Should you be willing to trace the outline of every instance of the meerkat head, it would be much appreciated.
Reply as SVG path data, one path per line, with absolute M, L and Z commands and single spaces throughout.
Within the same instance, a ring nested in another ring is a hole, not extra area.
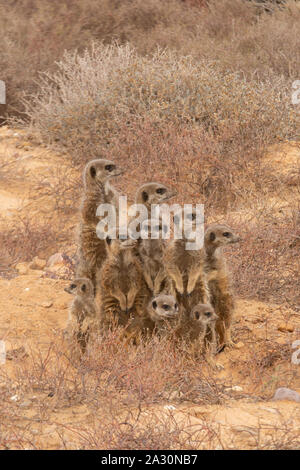
M 135 203 L 139 204 L 143 204 L 149 207 L 153 204 L 160 204 L 174 197 L 177 193 L 176 191 L 162 184 L 154 182 L 150 182 L 142 185 L 137 191 L 135 199 Z
M 189 209 L 180 210 L 176 211 L 173 217 L 174 229 L 179 230 L 179 233 L 182 233 L 185 237 L 189 238 L 190 232 L 194 234 L 202 228 L 204 221 L 202 214 L 197 207 L 193 207 Z
M 111 178 L 123 174 L 123 170 L 117 165 L 113 161 L 105 159 L 96 159 L 87 163 L 84 172 L 84 182 L 86 186 L 93 184 L 103 184 Z
M 205 233 L 204 240 L 205 248 L 209 250 L 215 249 L 219 247 L 238 242 L 241 240 L 240 238 L 232 229 L 225 225 L 217 224 L 209 226 Z
M 162 220 L 154 218 L 150 219 L 146 219 L 146 220 L 142 222 L 141 231 L 141 238 L 144 239 L 163 239 L 165 235 L 168 231 L 168 226 L 162 222 Z
M 190 316 L 192 320 L 198 322 L 203 326 L 205 326 L 212 323 L 216 321 L 218 317 L 214 310 L 212 306 L 208 304 L 202 304 L 200 303 L 193 307 Z
M 173 319 L 178 317 L 179 309 L 178 304 L 175 298 L 171 295 L 160 294 L 156 297 L 152 299 L 148 306 L 148 311 L 152 320 L 155 321 L 161 321 L 166 320 Z
M 67 292 L 71 294 L 80 296 L 85 297 L 89 297 L 93 296 L 94 288 L 92 283 L 90 279 L 86 278 L 75 278 L 69 286 L 64 289 Z

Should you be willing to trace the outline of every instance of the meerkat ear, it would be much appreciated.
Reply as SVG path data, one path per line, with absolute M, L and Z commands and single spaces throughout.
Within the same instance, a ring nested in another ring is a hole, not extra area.
M 149 197 L 147 192 L 145 191 L 143 191 L 142 194 L 142 198 L 145 203 L 147 201 Z
M 155 301 L 152 302 L 152 306 L 155 310 L 157 307 L 157 302 Z
M 110 245 L 112 240 L 108 235 L 105 240 L 106 240 L 107 245 Z
M 81 287 L 81 291 L 84 292 L 86 291 L 86 284 L 83 284 Z
M 211 232 L 210 235 L 210 241 L 214 241 L 216 237 L 215 233 L 213 232 Z
M 92 178 L 95 178 L 96 174 L 96 170 L 94 166 L 91 166 L 90 170 L 90 174 Z

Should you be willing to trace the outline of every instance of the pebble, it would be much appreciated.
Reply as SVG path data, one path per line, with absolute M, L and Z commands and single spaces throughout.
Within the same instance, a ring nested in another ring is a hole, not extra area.
M 294 327 L 290 324 L 285 324 L 283 323 L 278 326 L 278 330 L 282 332 L 292 332 L 294 331 Z
M 50 308 L 53 304 L 53 302 L 49 301 L 45 301 L 40 304 L 40 305 L 45 308 Z
M 276 401 L 285 400 L 293 401 L 298 402 L 300 403 L 300 394 L 297 392 L 288 388 L 282 387 L 276 390 L 272 400 Z

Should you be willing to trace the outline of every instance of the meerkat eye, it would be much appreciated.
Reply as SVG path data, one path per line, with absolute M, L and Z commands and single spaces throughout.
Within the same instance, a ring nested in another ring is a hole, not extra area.
M 205 312 L 204 315 L 209 318 L 209 316 L 210 318 L 212 314 L 210 313 L 212 312 Z
M 200 317 L 200 313 L 199 312 L 195 312 L 195 314 L 194 315 L 197 320 L 199 320 Z
M 86 290 L 86 284 L 83 284 L 81 287 L 82 292 L 85 292 Z
M 166 188 L 158 188 L 156 191 L 157 194 L 162 194 L 166 193 L 167 189 L 166 191 Z
M 143 191 L 142 194 L 142 198 L 145 203 L 147 201 L 149 197 L 147 192 L 145 191 Z
M 116 169 L 116 166 L 111 164 L 109 164 L 105 166 L 105 170 L 110 172 Z
M 210 235 L 210 241 L 214 241 L 216 237 L 215 233 L 213 232 L 211 232 Z
M 177 311 L 178 308 L 178 304 L 176 302 L 174 306 Z
M 93 165 L 90 169 L 90 174 L 92 178 L 95 178 L 96 174 L 96 169 Z
M 170 308 L 170 306 L 166 304 L 164 304 L 163 307 L 164 310 L 169 310 Z
M 106 238 L 106 241 L 107 245 L 110 245 L 112 240 L 108 235 Z
M 227 238 L 231 237 L 231 233 L 229 232 L 225 232 L 224 231 L 223 236 Z
M 152 306 L 155 310 L 157 307 L 157 302 L 155 301 L 152 302 Z
M 71 289 L 75 289 L 76 288 L 76 284 L 71 284 L 70 287 Z

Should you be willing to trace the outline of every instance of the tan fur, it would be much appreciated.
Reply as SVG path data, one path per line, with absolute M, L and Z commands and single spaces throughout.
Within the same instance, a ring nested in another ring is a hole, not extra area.
M 176 292 L 177 299 L 183 306 L 188 313 L 197 303 L 209 303 L 209 295 L 207 283 L 204 271 L 204 249 L 190 250 L 186 250 L 186 242 L 189 241 L 182 232 L 183 239 L 171 240 L 166 249 L 164 259 L 166 272 L 172 281 L 174 290 L 170 293 Z M 191 209 L 191 215 L 195 215 L 195 209 Z M 195 228 L 193 219 L 193 229 Z
M 81 349 L 82 353 L 84 353 L 90 336 L 91 331 L 97 329 L 99 318 L 94 301 L 94 291 L 92 282 L 86 278 L 76 278 L 70 285 L 69 287 L 65 288 L 65 291 L 75 296 L 70 308 L 68 324 L 66 330 L 67 336 L 77 341 Z
M 168 227 L 162 223 L 162 221 L 158 219 L 147 219 L 142 224 L 142 229 L 141 233 L 142 237 L 139 244 L 139 253 L 142 263 L 144 277 L 149 290 L 150 296 L 157 295 L 162 292 L 167 293 L 170 288 L 167 283 L 167 279 L 163 261 L 164 252 L 166 243 L 162 235 L 167 232 Z M 148 232 L 148 237 L 146 240 L 144 237 Z M 151 238 L 154 234 L 159 238 Z
M 101 204 L 107 203 L 112 204 L 116 207 L 116 211 L 118 214 L 118 193 L 109 183 L 109 179 L 122 174 L 122 170 L 112 161 L 104 159 L 91 160 L 86 166 L 84 172 L 84 193 L 80 210 L 80 221 L 78 233 L 79 257 L 79 264 L 76 273 L 76 277 L 86 277 L 92 280 L 95 288 L 96 278 L 96 270 L 100 268 L 106 256 L 105 244 L 104 240 L 99 239 L 96 232 L 96 228 L 100 218 L 96 216 L 97 207 Z
M 238 242 L 240 239 L 230 228 L 225 225 L 213 224 L 206 230 L 204 239 L 205 255 L 205 272 L 207 277 L 211 300 L 213 306 L 218 317 L 216 324 L 217 339 L 219 348 L 225 345 L 230 346 L 234 345 L 231 338 L 231 326 L 234 309 L 234 298 L 224 256 L 222 252 L 222 247 L 229 244 Z
M 175 196 L 177 192 L 160 183 L 154 182 L 150 182 L 144 184 L 137 190 L 135 198 L 135 204 L 143 204 L 147 208 L 148 214 L 146 219 L 151 219 L 151 204 L 162 204 L 170 199 Z
M 142 266 L 138 256 L 137 247 L 137 241 L 129 239 L 125 240 L 111 239 L 108 235 L 106 239 L 107 257 L 98 273 L 99 277 L 99 294 L 96 295 L 96 304 L 101 306 L 101 321 L 104 328 L 107 328 L 114 324 L 122 326 L 126 326 L 137 316 L 142 316 L 145 300 L 145 284 L 142 270 Z

